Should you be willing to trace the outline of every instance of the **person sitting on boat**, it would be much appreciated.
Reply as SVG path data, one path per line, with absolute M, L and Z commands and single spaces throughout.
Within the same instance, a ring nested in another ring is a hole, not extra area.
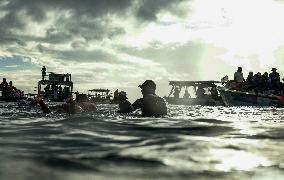
M 49 113 L 53 112 L 60 113 L 65 113 L 74 114 L 80 112 L 91 112 L 96 110 L 96 107 L 94 103 L 90 103 L 83 98 L 79 98 L 75 100 L 74 101 L 73 96 L 71 96 L 66 99 L 66 103 L 59 105 L 52 106 L 48 106 L 43 100 L 43 97 L 41 96 L 37 96 L 35 99 L 31 100 L 30 106 L 37 106 L 35 105 L 39 104 L 44 114 L 45 113 Z
M 253 83 L 254 91 L 257 95 L 258 93 L 258 91 L 259 93 L 262 88 L 261 86 L 262 84 L 262 76 L 260 72 L 256 73 L 253 77 Z
M 117 99 L 119 102 L 119 110 L 116 112 L 121 113 L 128 113 L 133 111 L 133 108 L 131 104 L 127 99 L 128 99 L 127 96 L 126 92 L 122 91 L 118 93 Z
M 246 83 L 251 85 L 252 83 L 253 85 L 253 77 L 254 75 L 252 71 L 250 71 L 248 76 L 246 80 Z
M 264 72 L 261 78 L 261 83 L 260 88 L 261 86 L 261 91 L 265 92 L 269 90 L 269 83 L 268 85 L 269 80 L 268 73 L 266 72 Z
M 227 83 L 229 79 L 227 74 L 226 76 L 222 77 L 221 80 L 221 81 L 223 85 Z
M 244 91 L 251 91 L 254 87 L 254 82 L 253 81 L 254 75 L 252 71 L 250 71 L 248 76 L 245 82 L 245 84 L 243 88 L 246 90 Z
M 211 96 L 212 98 L 216 100 L 217 98 L 218 100 L 218 93 L 217 86 L 214 84 L 213 84 L 210 90 Z
M 7 97 L 7 92 L 8 84 L 5 77 L 4 79 L 3 77 L 3 81 L 0 85 L 0 90 L 2 91 L 2 95 L 3 97 Z
M 175 97 L 173 98 L 179 99 L 180 91 L 181 91 L 180 87 L 176 86 L 174 90 L 173 96 Z
M 136 110 L 137 109 L 141 109 L 142 113 L 142 116 L 162 116 L 167 114 L 167 107 L 164 99 L 156 95 L 155 91 L 156 89 L 156 85 L 154 81 L 150 80 L 146 80 L 144 83 L 138 86 L 139 87 L 141 88 L 141 92 L 143 96 L 143 98 L 137 99 L 132 105 L 132 111 Z
M 276 68 L 272 68 L 271 71 L 273 71 L 269 74 L 270 82 L 271 89 L 274 90 L 275 93 L 277 93 L 279 89 L 279 87 L 280 77 L 279 73 L 278 73 Z
M 189 93 L 187 88 L 186 88 L 183 98 L 187 99 L 191 97 Z
M 204 98 L 205 92 L 205 91 L 201 85 L 199 85 L 197 90 L 196 93 L 197 98 Z

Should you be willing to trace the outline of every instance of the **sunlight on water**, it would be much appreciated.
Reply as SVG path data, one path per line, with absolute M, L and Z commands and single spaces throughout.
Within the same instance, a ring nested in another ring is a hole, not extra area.
M 225 171 L 238 170 L 242 170 L 247 171 L 260 166 L 270 166 L 271 164 L 268 160 L 263 157 L 258 156 L 254 154 L 242 151 L 229 150 L 225 149 L 219 149 L 217 150 L 210 150 L 210 152 L 214 158 L 215 158 L 222 162 L 215 165 L 216 169 L 218 170 Z
M 127 115 L 116 114 L 117 106 L 113 105 L 99 105 L 97 112 L 71 115 L 61 114 L 50 114 L 46 115 L 27 109 L 17 110 L 17 106 L 11 104 L 5 105 L 1 104 L 0 109 L 0 143 L 1 147 L 0 151 L 2 156 L 0 163 L 0 179 L 31 179 L 27 177 L 38 179 L 38 171 L 48 177 L 51 171 L 56 175 L 56 179 L 86 179 L 90 178 L 101 179 L 109 179 L 115 177 L 119 179 L 210 179 L 257 179 L 271 179 L 272 173 L 281 179 L 284 175 L 283 171 L 284 133 L 284 114 L 282 109 L 268 108 L 232 107 L 173 106 L 169 106 L 169 115 L 163 118 L 149 118 L 141 117 L 138 112 Z M 15 177 L 9 167 L 20 162 L 25 162 L 20 165 L 24 169 L 34 169 L 32 171 L 15 170 L 23 177 Z

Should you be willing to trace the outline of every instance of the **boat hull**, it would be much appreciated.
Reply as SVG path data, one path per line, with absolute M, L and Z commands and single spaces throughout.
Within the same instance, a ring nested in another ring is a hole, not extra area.
M 5 102 L 16 102 L 20 100 L 26 99 L 26 97 L 6 97 L 0 96 L 0 101 Z
M 211 98 L 180 98 L 168 97 L 164 97 L 168 104 L 177 105 L 189 105 L 187 106 L 194 105 L 211 106 L 220 106 L 224 105 L 224 104 L 221 99 L 215 100 Z
M 251 106 L 270 107 L 284 107 L 284 101 L 283 103 L 284 98 L 281 96 L 268 96 L 252 94 L 244 92 L 235 91 L 229 90 L 219 90 L 221 96 L 226 106 Z

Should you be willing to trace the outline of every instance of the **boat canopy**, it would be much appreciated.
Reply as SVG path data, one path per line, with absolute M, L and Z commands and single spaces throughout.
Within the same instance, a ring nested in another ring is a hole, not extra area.
M 169 85 L 173 86 L 172 87 L 170 92 L 168 96 L 169 97 L 173 94 L 176 99 L 180 98 L 179 97 L 179 94 L 182 88 L 186 89 L 185 90 L 185 97 L 191 97 L 191 96 L 188 91 L 188 87 L 192 87 L 196 96 L 200 96 L 203 94 L 205 94 L 205 90 L 203 89 L 207 89 L 207 91 L 210 95 L 212 92 L 210 91 L 214 90 L 215 95 L 216 94 L 216 90 L 213 88 L 219 83 L 223 83 L 219 81 L 169 81 Z M 200 90 L 199 92 L 197 91 Z
M 169 81 L 169 85 L 176 86 L 186 87 L 195 86 L 200 86 L 200 85 L 204 87 L 211 87 L 215 84 L 222 83 L 219 81 Z
M 111 91 L 108 89 L 92 89 L 87 91 L 93 92 L 102 93 L 108 93 Z

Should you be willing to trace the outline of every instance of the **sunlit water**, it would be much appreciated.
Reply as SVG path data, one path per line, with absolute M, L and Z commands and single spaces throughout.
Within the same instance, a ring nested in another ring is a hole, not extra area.
M 284 179 L 284 109 L 240 107 L 213 107 L 191 106 L 169 106 L 169 116 L 162 118 L 144 118 L 135 113 L 128 116 L 116 114 L 117 105 L 100 105 L 97 112 L 89 114 L 84 113 L 75 115 L 59 114 L 53 114 L 43 115 L 38 109 L 24 108 L 12 103 L 8 104 L 1 103 L 0 108 L 0 179 L 42 180 L 49 179 L 60 180 L 119 179 L 124 180 L 131 179 L 262 179 Z

